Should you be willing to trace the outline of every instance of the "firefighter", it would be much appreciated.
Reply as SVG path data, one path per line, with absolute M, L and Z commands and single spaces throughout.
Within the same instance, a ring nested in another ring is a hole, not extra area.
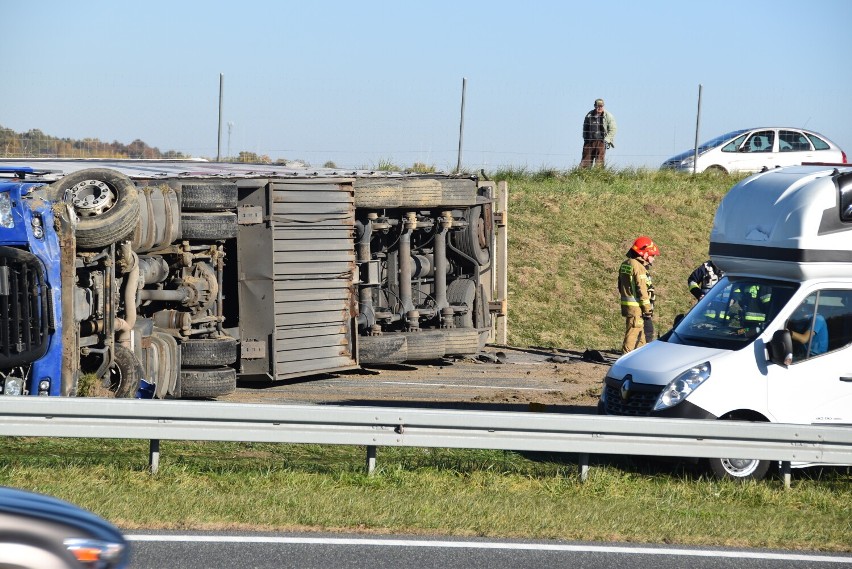
M 707 260 L 695 269 L 689 276 L 687 280 L 688 284 L 689 292 L 694 296 L 696 300 L 700 300 L 719 280 L 725 274 L 715 264 L 712 260 Z
M 626 252 L 627 259 L 620 265 L 618 279 L 618 288 L 620 296 L 621 312 L 626 321 L 622 353 L 627 353 L 646 344 L 645 327 L 645 322 L 650 321 L 653 315 L 653 306 L 649 288 L 650 278 L 647 270 L 652 266 L 654 259 L 660 252 L 656 244 L 648 236 L 640 236 L 634 242 L 630 249 Z

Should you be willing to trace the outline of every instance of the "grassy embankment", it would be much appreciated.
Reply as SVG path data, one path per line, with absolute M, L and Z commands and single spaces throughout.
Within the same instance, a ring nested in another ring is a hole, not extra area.
M 509 179 L 509 282 L 509 338 L 511 344 L 521 346 L 537 345 L 570 348 L 620 349 L 624 326 L 616 291 L 617 270 L 634 239 L 643 234 L 652 237 L 662 250 L 652 270 L 658 297 L 655 319 L 658 331 L 667 330 L 677 313 L 687 311 L 693 302 L 686 287 L 687 277 L 696 266 L 707 258 L 710 230 L 715 210 L 722 196 L 739 178 L 724 176 L 691 176 L 662 171 L 621 171 L 575 170 L 567 173 L 538 173 L 520 177 L 514 172 L 500 173 Z
M 131 531 L 143 528 L 199 529 L 204 528 L 279 531 L 298 529 L 763 547 L 852 552 L 852 475 L 848 469 L 795 471 L 793 491 L 786 491 L 777 479 L 749 485 L 714 481 L 673 465 L 599 457 L 585 484 L 579 481 L 574 455 L 533 456 L 510 452 L 453 450 L 379 449 L 377 475 L 364 475 L 364 448 L 300 445 L 164 442 L 159 474 L 147 474 L 147 443 L 141 441 L 53 440 L 14 438 L 0 441 L 0 483 L 49 493 L 89 508 Z M 665 322 L 690 305 L 684 282 L 691 268 L 706 256 L 709 228 L 715 205 L 734 179 L 680 176 L 668 172 L 576 172 L 511 177 L 511 343 L 518 345 L 613 348 L 620 342 L 621 322 L 614 297 L 614 271 L 634 236 L 645 232 L 658 241 L 664 252 L 655 273 L 661 300 L 657 311 Z

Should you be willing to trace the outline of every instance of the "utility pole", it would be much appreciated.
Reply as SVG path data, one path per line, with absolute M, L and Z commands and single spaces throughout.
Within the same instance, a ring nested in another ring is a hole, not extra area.
M 461 105 L 460 122 L 459 133 L 458 156 L 457 160 L 456 173 L 461 172 L 462 161 L 463 139 L 465 105 L 466 83 L 466 78 L 463 78 L 462 89 Z
M 224 75 L 220 72 L 219 89 L 219 114 L 218 118 L 217 141 L 217 162 L 221 161 L 221 149 L 222 127 L 223 94 L 223 89 Z
M 698 148 L 699 142 L 700 118 L 701 114 L 701 104 L 702 86 L 703 85 L 699 84 L 698 95 L 698 104 L 696 122 L 695 143 L 694 150 L 693 173 L 694 174 L 698 173 L 697 172 Z
M 228 128 L 228 137 L 227 154 L 226 159 L 230 160 L 232 156 L 231 151 L 231 139 L 232 131 L 234 124 L 234 123 L 229 121 L 227 124 Z

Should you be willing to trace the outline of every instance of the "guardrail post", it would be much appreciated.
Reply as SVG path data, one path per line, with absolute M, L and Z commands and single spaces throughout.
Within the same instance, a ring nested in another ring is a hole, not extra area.
M 783 478 L 784 484 L 785 489 L 791 489 L 791 461 L 782 461 L 780 470 Z
M 589 466 L 589 453 L 580 453 L 578 458 L 580 479 L 583 483 L 588 479 Z
M 153 474 L 157 473 L 159 464 L 160 454 L 160 443 L 159 439 L 150 439 L 149 456 L 149 465 L 151 473 Z
M 373 475 L 375 470 L 376 464 L 376 446 L 372 445 L 369 445 L 365 448 L 367 449 L 366 458 L 366 466 L 368 475 Z

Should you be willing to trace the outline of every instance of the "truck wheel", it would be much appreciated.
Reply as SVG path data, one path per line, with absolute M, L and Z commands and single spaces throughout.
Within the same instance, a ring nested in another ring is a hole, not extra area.
M 475 356 L 480 350 L 480 335 L 475 329 L 469 328 L 465 329 L 454 328 L 443 330 L 445 337 L 445 356 Z
M 492 323 L 492 316 L 489 305 L 490 297 L 488 291 L 484 285 L 480 283 L 477 288 L 477 292 L 474 302 L 474 325 L 479 331 L 479 350 L 483 349 L 487 343 L 491 335 Z
M 109 372 L 109 389 L 110 395 L 116 398 L 135 398 L 139 389 L 142 374 L 141 365 L 131 350 L 124 346 L 116 344 L 114 347 L 114 366 Z
M 196 213 L 181 213 L 182 239 L 211 241 L 231 239 L 237 236 L 237 217 L 235 213 L 227 212 L 212 212 Z
M 386 178 L 382 179 L 357 179 L 354 186 L 354 200 L 356 208 L 377 208 L 414 207 L 438 207 L 442 205 L 442 190 L 440 181 L 432 179 L 399 179 Z
M 199 367 L 226 366 L 235 363 L 237 358 L 236 347 L 236 339 L 228 337 L 208 339 L 190 339 L 180 343 L 181 353 L 181 365 L 188 367 Z
M 712 458 L 707 460 L 711 470 L 716 478 L 721 479 L 754 480 L 760 480 L 765 477 L 770 467 L 771 461 L 754 459 L 744 459 Z
M 78 221 L 75 232 L 78 247 L 84 249 L 97 249 L 121 240 L 130 235 L 138 224 L 140 215 L 136 187 L 130 178 L 114 170 L 99 168 L 78 171 L 65 176 L 51 186 L 57 200 L 63 200 L 70 204 L 78 217 Z
M 452 305 L 465 305 L 468 309 L 466 313 L 453 315 L 455 328 L 474 328 L 474 315 L 476 291 L 476 285 L 474 281 L 470 279 L 458 279 L 451 282 L 447 288 L 447 300 Z
M 406 334 L 408 347 L 406 361 L 414 362 L 441 359 L 445 354 L 445 335 L 442 330 L 423 330 L 425 331 L 414 332 Z
M 180 390 L 182 398 L 213 398 L 226 395 L 236 391 L 236 372 L 233 368 L 223 367 L 211 369 L 181 369 L 180 376 L 181 386 Z
M 454 246 L 468 256 L 474 259 L 481 265 L 487 265 L 491 256 L 490 250 L 491 246 L 492 220 L 490 215 L 491 209 L 480 205 L 465 210 L 464 218 L 469 223 L 463 230 L 451 233 L 450 237 Z
M 360 364 L 366 365 L 375 364 L 390 364 L 401 363 L 407 360 L 407 356 L 408 346 L 406 336 L 396 333 L 389 333 L 377 336 L 359 336 L 358 360 Z
M 185 211 L 224 211 L 236 209 L 238 198 L 237 184 L 233 183 L 189 183 L 181 185 L 181 208 Z

